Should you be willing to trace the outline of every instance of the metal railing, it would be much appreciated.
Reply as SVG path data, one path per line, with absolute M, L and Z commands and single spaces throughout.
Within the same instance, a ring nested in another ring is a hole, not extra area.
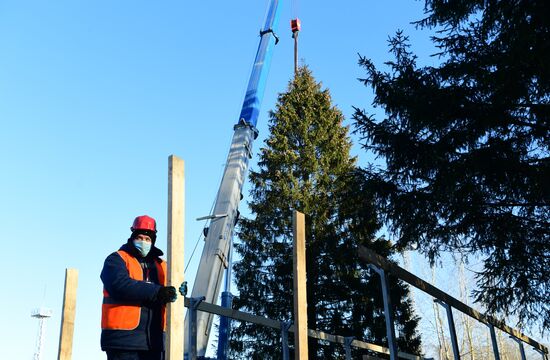
M 279 321 L 256 315 L 232 309 L 226 308 L 213 304 L 205 302 L 203 298 L 191 298 L 185 297 L 185 305 L 189 310 L 189 327 L 188 331 L 189 343 L 189 349 L 185 349 L 187 353 L 186 360 L 197 360 L 196 333 L 196 312 L 201 311 L 237 320 L 251 323 L 272 328 L 281 332 L 282 349 L 282 359 L 289 359 L 288 333 L 294 333 L 294 325 L 286 322 Z M 379 354 L 391 355 L 392 353 L 389 348 L 355 339 L 351 337 L 346 337 L 329 334 L 325 332 L 311 329 L 308 329 L 308 336 L 320 340 L 326 341 L 343 345 L 346 352 L 346 360 L 351 360 L 351 348 L 353 347 L 372 351 Z M 431 359 L 403 352 L 397 352 L 396 356 L 401 359 L 414 360 L 431 360 Z
M 548 360 L 548 348 L 517 330 L 508 326 L 503 322 L 491 316 L 481 313 L 404 269 L 364 247 L 359 247 L 359 256 L 372 269 L 379 275 L 381 279 L 388 344 L 389 348 L 348 337 L 339 336 L 316 330 L 308 329 L 308 337 L 343 345 L 346 355 L 346 360 L 351 360 L 351 348 L 365 349 L 380 354 L 389 355 L 391 360 L 401 359 L 414 360 L 425 360 L 429 359 L 420 356 L 398 351 L 394 327 L 393 313 L 389 295 L 388 273 L 393 275 L 433 297 L 435 302 L 441 305 L 446 309 L 454 359 L 459 360 L 460 356 L 452 312 L 455 309 L 475 319 L 488 326 L 491 336 L 493 353 L 496 360 L 500 360 L 500 356 L 495 333 L 495 327 L 510 335 L 510 337 L 518 343 L 520 353 L 523 360 L 525 359 L 524 343 L 529 345 L 542 356 L 542 360 Z M 188 349 L 186 349 L 186 360 L 197 360 L 197 311 L 205 312 L 240 321 L 248 322 L 278 330 L 281 334 L 282 352 L 282 360 L 289 359 L 288 333 L 294 333 L 294 324 L 276 320 L 204 302 L 204 298 L 191 298 L 185 297 L 185 305 L 189 310 Z
M 535 351 L 542 355 L 543 360 L 548 360 L 548 348 L 517 330 L 508 326 L 503 322 L 491 316 L 480 313 L 474 309 L 404 269 L 382 257 L 371 250 L 364 247 L 359 247 L 359 257 L 368 264 L 367 265 L 378 273 L 381 279 L 385 310 L 386 322 L 389 344 L 395 343 L 395 334 L 390 330 L 394 329 L 391 306 L 387 292 L 387 272 L 391 274 L 426 293 L 433 297 L 435 302 L 443 306 L 446 310 L 451 338 L 452 347 L 455 360 L 459 360 L 460 356 L 452 312 L 453 308 L 481 322 L 489 327 L 491 337 L 494 356 L 496 360 L 500 360 L 500 356 L 499 352 L 494 328 L 496 327 L 509 334 L 511 338 L 519 344 L 519 348 L 522 360 L 525 360 L 525 356 L 524 343 L 533 347 Z M 392 360 L 396 358 L 390 354 Z M 393 352 L 397 352 L 394 347 Z M 390 340 L 390 336 L 394 338 Z

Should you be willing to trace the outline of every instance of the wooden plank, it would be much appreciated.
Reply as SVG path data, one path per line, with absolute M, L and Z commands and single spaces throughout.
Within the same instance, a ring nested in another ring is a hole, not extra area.
M 414 286 L 435 298 L 444 302 L 456 309 L 485 324 L 491 324 L 505 332 L 515 337 L 539 350 L 548 353 L 548 349 L 543 345 L 518 331 L 508 326 L 503 322 L 493 317 L 481 313 L 472 308 L 411 273 L 377 254 L 371 250 L 364 247 L 360 246 L 358 251 L 361 259 L 378 267 L 382 268 L 388 272 Z
M 184 161 L 172 154 L 169 158 L 168 189 L 167 262 L 167 282 L 169 286 L 174 286 L 177 290 L 184 280 L 184 236 L 185 196 Z M 184 321 L 185 301 L 179 298 L 176 302 L 167 304 L 166 360 L 184 359 Z
M 65 274 L 65 279 L 61 327 L 58 354 L 58 360 L 70 360 L 72 356 L 73 339 L 76 307 L 76 303 L 78 279 L 78 270 L 67 268 Z
M 307 313 L 307 298 L 306 275 L 306 257 L 305 234 L 305 215 L 295 210 L 293 213 L 293 274 L 294 293 L 295 347 L 295 360 L 308 360 L 308 336 Z

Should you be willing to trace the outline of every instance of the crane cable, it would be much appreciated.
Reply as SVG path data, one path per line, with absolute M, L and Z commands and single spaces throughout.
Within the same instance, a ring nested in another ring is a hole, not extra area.
M 193 259 L 195 252 L 202 237 L 204 237 L 204 242 L 206 239 L 211 221 L 212 220 L 208 220 L 204 225 L 202 230 L 198 237 L 194 246 L 191 254 L 188 260 L 184 270 L 184 274 L 186 274 L 187 270 Z M 220 168 L 218 178 L 223 179 L 223 175 L 224 171 L 228 164 L 229 159 L 226 159 L 226 161 Z M 211 206 L 209 214 L 214 214 L 214 210 L 217 199 L 220 191 L 219 189 L 215 196 Z M 229 147 L 231 146 L 233 134 L 229 138 Z

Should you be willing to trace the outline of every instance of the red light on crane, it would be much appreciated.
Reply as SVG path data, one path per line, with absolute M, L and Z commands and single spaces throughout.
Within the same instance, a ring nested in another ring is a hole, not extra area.
M 290 21 L 292 33 L 297 32 L 301 30 L 301 23 L 299 19 L 297 18 L 295 19 L 293 19 Z

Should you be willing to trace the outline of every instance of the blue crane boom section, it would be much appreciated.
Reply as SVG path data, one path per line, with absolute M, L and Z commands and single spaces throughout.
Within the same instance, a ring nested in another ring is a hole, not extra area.
M 278 23 L 279 9 L 279 0 L 271 1 L 268 9 L 264 26 L 261 31 L 261 37 L 251 75 L 249 81 L 241 112 L 239 117 L 239 121 L 243 120 L 252 126 L 256 127 L 259 115 L 260 107 L 262 102 L 272 57 L 272 51 L 277 39 L 272 32 L 276 27 Z

